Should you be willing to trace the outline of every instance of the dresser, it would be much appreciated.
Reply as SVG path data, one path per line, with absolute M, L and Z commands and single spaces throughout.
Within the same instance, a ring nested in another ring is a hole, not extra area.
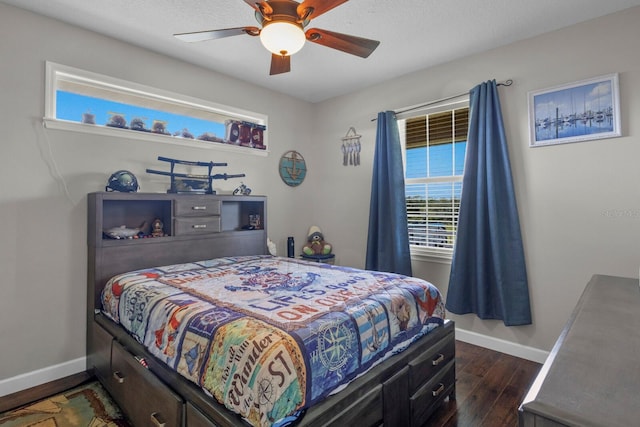
M 536 379 L 524 399 L 519 409 L 520 427 L 582 426 L 623 427 L 640 425 L 640 291 L 638 279 L 599 275 L 594 275 L 587 285 L 570 318 Z

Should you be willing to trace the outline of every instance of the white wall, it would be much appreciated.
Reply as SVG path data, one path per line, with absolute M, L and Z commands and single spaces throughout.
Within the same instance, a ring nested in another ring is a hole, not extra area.
M 598 273 L 638 278 L 640 259 L 640 167 L 640 57 L 635 53 L 640 35 L 640 7 L 622 12 L 408 75 L 362 91 L 323 102 L 316 109 L 315 144 L 310 148 L 320 170 L 313 178 L 314 185 L 329 195 L 331 201 L 314 211 L 314 218 L 323 224 L 326 238 L 334 244 L 339 262 L 356 266 L 364 265 L 371 170 L 375 140 L 375 123 L 370 121 L 379 111 L 396 109 L 465 92 L 483 81 L 514 79 L 513 86 L 499 88 L 524 241 L 533 318 L 533 325 L 507 328 L 499 321 L 482 321 L 474 315 L 452 316 L 458 328 L 514 344 L 546 351 L 550 350 L 591 275 Z M 615 72 L 619 73 L 623 137 L 612 139 L 544 147 L 529 148 L 527 92 Z M 362 167 L 342 167 L 339 142 L 351 125 L 363 136 Z M 450 265 L 413 261 L 414 275 L 430 280 L 446 293 Z M 429 55 L 429 42 L 424 40 L 423 55 Z
M 83 30 L 0 4 L 0 168 L 0 223 L 4 227 L 0 245 L 0 303 L 0 392 L 3 380 L 81 359 L 85 355 L 86 193 L 102 190 L 109 175 L 117 169 L 129 169 L 137 174 L 145 191 L 165 191 L 162 181 L 143 173 L 147 167 L 158 167 L 157 156 L 229 162 L 229 172 L 243 171 L 254 193 L 269 196 L 269 233 L 283 252 L 286 236 L 294 235 L 299 248 L 310 225 L 317 223 L 334 246 L 338 264 L 364 267 L 372 163 L 377 111 L 402 107 L 463 92 L 484 80 L 513 78 L 514 85 L 500 90 L 528 265 L 534 325 L 508 328 L 496 321 L 482 321 L 471 315 L 452 317 L 460 328 L 507 342 L 549 351 L 591 274 L 598 273 L 637 277 L 640 257 L 640 190 L 639 186 L 640 58 L 634 51 L 640 36 L 640 7 L 399 78 L 379 86 L 317 104 L 309 104 Z M 42 125 L 45 59 L 52 61 L 268 115 L 270 157 L 260 157 L 43 129 Z M 527 92 L 613 72 L 620 72 L 623 138 L 528 149 Z M 280 155 L 291 148 L 300 151 L 308 162 L 308 177 L 300 187 L 290 188 L 281 182 L 276 168 Z M 339 140 L 352 125 L 363 136 L 362 166 L 343 167 Z M 413 261 L 415 275 L 429 279 L 446 293 L 449 265 Z M 231 191 L 238 183 L 220 181 L 218 190 Z M 424 42 L 423 54 L 429 55 L 429 42 Z M 70 197 L 66 197 L 62 182 L 68 186 Z

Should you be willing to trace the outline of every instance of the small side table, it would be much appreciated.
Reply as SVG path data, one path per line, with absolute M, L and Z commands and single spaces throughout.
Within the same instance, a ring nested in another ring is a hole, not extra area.
M 323 263 L 334 265 L 335 263 L 335 254 L 331 253 L 333 254 L 321 255 L 311 255 L 301 254 L 300 257 L 301 259 L 310 261 L 314 262 Z

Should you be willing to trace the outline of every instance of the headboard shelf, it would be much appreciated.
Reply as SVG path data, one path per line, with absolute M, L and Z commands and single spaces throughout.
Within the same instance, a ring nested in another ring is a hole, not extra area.
M 104 230 L 125 226 L 129 228 L 141 228 L 141 232 L 148 236 L 151 230 L 152 221 L 159 218 L 163 223 L 166 234 L 171 235 L 172 203 L 172 199 L 160 200 L 141 200 L 105 199 L 103 202 L 103 226 Z
M 212 234 L 230 232 L 256 232 L 263 235 L 266 249 L 266 196 L 205 195 L 195 194 L 136 193 L 97 192 L 89 194 L 89 224 L 88 243 L 89 247 L 131 244 L 148 244 L 148 240 L 168 237 L 177 238 L 192 238 Z M 119 233 L 121 226 L 126 229 L 120 234 L 130 234 L 139 229 L 141 238 L 124 236 L 119 239 L 110 238 L 107 233 L 114 230 Z M 157 219 L 162 222 L 164 237 L 152 237 L 152 224 Z

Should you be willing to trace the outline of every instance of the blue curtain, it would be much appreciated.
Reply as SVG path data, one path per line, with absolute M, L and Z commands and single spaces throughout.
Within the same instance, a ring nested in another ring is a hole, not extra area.
M 458 231 L 453 257 L 445 308 L 456 314 L 474 313 L 482 319 L 500 319 L 508 326 L 531 324 L 531 316 L 527 275 L 518 214 L 497 87 L 495 80 L 480 84 L 470 91 L 470 108 L 468 140 L 459 216 Z
M 366 261 L 366 269 L 396 273 L 410 276 L 412 273 L 409 247 L 405 195 L 403 162 L 397 120 L 393 111 L 387 111 L 378 113 L 376 143 L 373 167 L 373 173 L 370 206 L 370 212 Z

